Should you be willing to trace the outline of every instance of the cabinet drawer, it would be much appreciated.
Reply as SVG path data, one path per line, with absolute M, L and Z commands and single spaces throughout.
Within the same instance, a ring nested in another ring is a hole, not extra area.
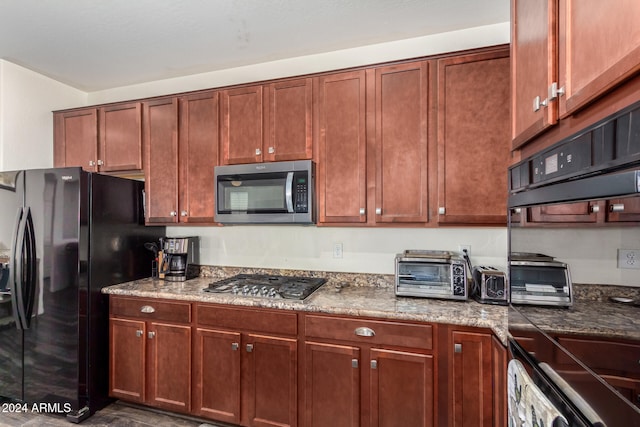
M 616 372 L 627 377 L 640 378 L 640 346 L 629 344 L 595 340 L 559 337 L 558 342 L 578 358 L 591 368 L 597 371 Z M 558 352 L 556 357 L 557 361 L 562 363 L 568 357 L 562 352 Z M 609 357 L 610 354 L 615 354 L 617 357 Z M 567 361 L 564 363 L 571 363 Z
M 198 326 L 210 326 L 237 330 L 241 330 L 271 333 L 285 335 L 297 335 L 297 314 L 290 312 L 274 311 L 262 309 L 251 309 L 214 305 L 197 304 L 197 311 L 196 318 Z
M 433 349 L 433 329 L 431 325 L 422 325 L 402 323 L 390 321 L 381 321 L 307 315 L 305 319 L 305 336 L 310 337 L 342 340 L 354 342 L 370 343 L 378 345 L 382 344 L 414 348 Z
M 177 302 L 153 299 L 113 297 L 110 298 L 110 314 L 113 316 L 120 316 L 131 317 L 148 320 L 159 320 L 186 323 L 191 323 L 191 304 L 187 302 Z

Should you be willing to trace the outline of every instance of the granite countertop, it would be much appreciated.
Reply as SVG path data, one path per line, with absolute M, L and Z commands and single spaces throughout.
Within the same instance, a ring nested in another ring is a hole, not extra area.
M 507 340 L 507 306 L 481 304 L 473 300 L 465 301 L 441 300 L 425 298 L 396 297 L 388 277 L 373 277 L 368 280 L 359 275 L 353 277 L 343 274 L 329 274 L 327 282 L 303 301 L 207 293 L 202 290 L 213 281 L 230 274 L 215 274 L 208 277 L 200 277 L 182 282 L 170 282 L 154 279 L 143 279 L 103 288 L 103 293 L 114 295 L 169 299 L 278 309 L 331 314 L 426 322 L 442 323 L 491 329 L 504 344 Z

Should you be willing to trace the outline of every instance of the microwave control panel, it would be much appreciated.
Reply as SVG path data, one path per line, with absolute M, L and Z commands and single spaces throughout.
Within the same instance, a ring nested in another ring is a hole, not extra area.
M 309 194 L 308 175 L 306 171 L 299 172 L 294 172 L 294 192 L 295 196 L 294 203 L 295 204 L 294 209 L 296 213 L 307 213 L 309 209 Z

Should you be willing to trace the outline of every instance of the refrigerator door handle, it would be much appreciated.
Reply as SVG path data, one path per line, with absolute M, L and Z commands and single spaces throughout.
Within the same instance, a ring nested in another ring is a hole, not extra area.
M 22 272 L 23 268 L 23 257 L 24 243 L 25 221 L 24 208 L 20 207 L 18 211 L 16 220 L 17 226 L 12 245 L 10 267 L 9 285 L 12 297 L 12 306 L 17 329 L 24 329 L 24 307 L 22 291 L 23 276 Z
M 36 270 L 37 266 L 36 247 L 35 231 L 31 211 L 29 207 L 26 208 L 25 223 L 25 231 L 24 240 L 27 253 L 26 261 L 27 263 L 26 267 L 27 269 L 24 279 L 26 295 L 23 295 L 24 301 L 24 323 L 25 329 L 29 329 L 35 303 L 35 299 L 37 286 L 37 274 Z

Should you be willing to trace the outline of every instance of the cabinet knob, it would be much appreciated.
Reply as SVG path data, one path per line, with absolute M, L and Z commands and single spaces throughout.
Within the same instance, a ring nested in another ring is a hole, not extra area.
M 352 368 L 358 368 L 359 364 L 358 359 L 352 359 L 351 364 L 352 364 Z
M 149 339 L 153 339 L 155 337 L 156 333 L 154 332 L 148 332 L 148 337 Z
M 268 153 L 271 154 L 275 153 L 275 147 L 268 147 Z
M 247 344 L 246 346 L 246 350 L 249 354 L 250 353 L 252 352 L 254 347 L 253 344 Z
M 461 353 L 462 351 L 462 344 L 458 343 L 455 343 L 454 346 L 454 352 L 457 353 Z
M 600 206 L 598 205 L 591 205 L 590 208 L 590 212 L 592 213 L 596 213 L 600 212 Z
M 377 360 L 371 360 L 371 369 L 377 369 L 378 365 L 378 364 Z
M 257 148 L 255 151 L 255 155 L 257 156 L 261 155 L 261 149 Z
M 154 307 L 153 307 L 149 305 L 144 305 L 146 306 L 142 306 L 140 310 L 143 313 L 154 313 L 155 311 Z
M 618 204 L 614 204 L 610 205 L 610 212 L 623 212 L 625 207 L 623 203 L 616 203 Z
M 177 216 L 177 212 L 175 211 L 171 211 L 170 214 L 170 216 L 174 217 Z
M 231 344 L 231 348 L 233 351 L 237 351 L 239 348 L 239 343 L 234 342 L 234 343 Z
M 445 207 L 439 207 L 438 210 L 438 214 L 440 215 L 444 215 L 446 211 Z
M 183 210 L 182 212 L 181 210 L 181 216 L 183 217 L 187 217 L 188 215 L 187 211 Z
M 371 337 L 375 336 L 375 332 L 371 328 L 365 327 L 359 327 L 354 330 L 355 335 L 365 337 Z
M 364 208 L 360 208 L 359 213 L 359 215 L 365 215 L 366 211 L 366 209 Z
M 536 112 L 540 110 L 542 108 L 540 107 L 545 107 L 548 105 L 548 101 L 547 99 L 541 100 L 540 96 L 536 96 L 533 101 L 533 111 Z
M 98 160 L 97 163 L 98 166 L 100 166 L 104 165 L 104 161 L 100 160 Z
M 92 160 L 90 161 L 89 162 L 89 166 L 93 167 L 94 166 L 96 165 L 96 162 Z
M 141 330 L 136 330 L 136 337 L 141 337 L 143 335 L 143 331 Z
M 381 215 L 382 213 L 382 209 L 380 208 L 376 208 L 375 212 L 377 216 L 378 215 Z
M 557 82 L 553 82 L 549 88 L 548 91 L 548 100 L 554 100 L 560 96 L 564 95 L 565 93 L 565 87 L 557 87 L 559 86 Z

